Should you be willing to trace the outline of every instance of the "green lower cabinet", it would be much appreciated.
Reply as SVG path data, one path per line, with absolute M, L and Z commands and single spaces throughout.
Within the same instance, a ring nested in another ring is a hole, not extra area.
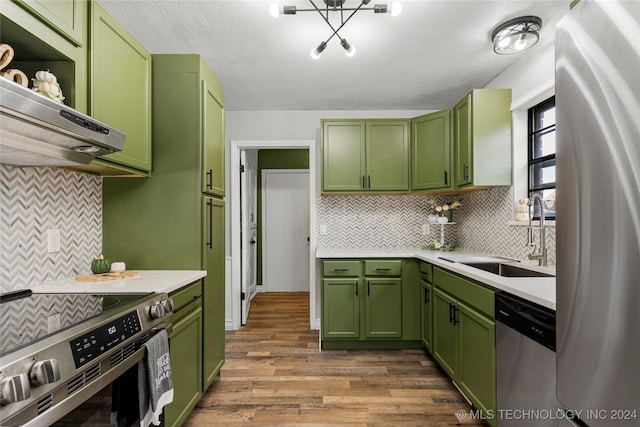
M 465 293 L 461 292 L 454 297 L 438 287 L 438 271 L 436 271 L 436 281 L 433 287 L 433 331 L 432 354 L 447 374 L 452 378 L 476 409 L 482 410 L 485 415 L 496 410 L 496 387 L 495 322 L 489 317 L 462 300 Z M 481 287 L 459 278 L 460 290 L 469 290 L 471 295 Z M 489 425 L 495 425 L 495 420 L 488 420 Z
M 459 323 L 458 345 L 459 351 L 458 384 L 462 390 L 485 415 L 490 410 L 496 410 L 496 379 L 495 322 L 462 303 L 457 303 Z
M 458 328 L 453 324 L 452 319 L 453 308 L 456 301 L 448 295 L 434 287 L 433 298 L 433 342 L 432 353 L 434 357 L 449 376 L 455 379 L 457 375 L 458 343 Z
M 201 379 L 202 371 L 202 359 L 201 355 L 202 341 L 202 310 L 199 304 L 195 310 L 175 323 L 172 332 L 169 337 L 170 343 L 170 354 L 172 370 L 172 378 L 174 389 L 174 400 L 165 409 L 164 426 L 178 426 L 182 424 L 202 395 Z
M 368 338 L 398 338 L 402 336 L 402 283 L 401 279 L 383 278 L 366 278 L 365 317 L 365 336 Z
M 423 281 L 421 281 L 422 302 L 421 307 L 421 342 L 423 346 L 427 351 L 431 352 L 432 348 L 433 311 L 433 288 L 431 284 Z
M 358 339 L 360 336 L 360 278 L 339 279 L 329 278 L 322 281 L 322 334 L 323 338 L 345 338 Z

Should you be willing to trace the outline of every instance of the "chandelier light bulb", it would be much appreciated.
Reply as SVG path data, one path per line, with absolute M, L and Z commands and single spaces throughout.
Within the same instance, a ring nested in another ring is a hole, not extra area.
M 326 47 L 326 42 L 323 41 L 315 48 L 311 51 L 311 57 L 316 60 L 319 59 L 322 53 Z
M 272 17 L 277 18 L 280 14 L 280 7 L 278 3 L 272 3 L 269 7 L 269 12 Z
M 346 53 L 347 56 L 351 57 L 355 55 L 356 51 L 355 47 L 349 43 L 346 39 L 342 39 L 341 42 L 342 47 L 345 49 Z
M 391 14 L 394 18 L 395 17 L 401 14 L 402 10 L 402 4 L 398 1 L 394 1 L 392 4 L 391 10 Z

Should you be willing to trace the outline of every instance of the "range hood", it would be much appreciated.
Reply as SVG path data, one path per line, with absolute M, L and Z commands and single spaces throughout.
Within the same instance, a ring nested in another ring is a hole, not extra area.
M 126 134 L 73 109 L 50 99 L 7 79 L 0 77 L 0 163 L 19 166 L 71 166 L 90 163 L 95 157 L 121 151 L 124 145 Z

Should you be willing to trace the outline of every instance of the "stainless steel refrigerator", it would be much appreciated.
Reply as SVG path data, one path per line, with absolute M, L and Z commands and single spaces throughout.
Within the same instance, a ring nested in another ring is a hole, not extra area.
M 557 193 L 557 396 L 562 403 L 590 427 L 640 425 L 640 0 L 582 0 L 556 26 Z

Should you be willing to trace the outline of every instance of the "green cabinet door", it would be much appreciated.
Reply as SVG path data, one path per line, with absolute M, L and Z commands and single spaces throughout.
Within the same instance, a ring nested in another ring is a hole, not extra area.
M 201 371 L 202 315 L 202 309 L 198 308 L 175 324 L 172 332 L 169 337 L 170 343 L 170 354 L 172 370 L 172 378 L 174 389 L 174 395 L 173 402 L 165 407 L 165 413 L 164 426 L 178 426 L 182 424 L 202 395 Z
M 225 357 L 225 277 L 224 273 L 225 269 L 224 261 L 225 251 L 225 222 L 224 201 L 204 195 L 203 200 L 203 214 L 204 218 L 203 237 L 203 251 L 204 267 L 207 271 L 207 275 L 204 279 L 203 298 L 203 390 L 207 389 L 210 384 L 218 374 L 224 363 Z
M 432 353 L 434 357 L 445 371 L 451 378 L 455 379 L 457 375 L 458 357 L 458 345 L 457 328 L 453 320 L 453 311 L 456 301 L 445 293 L 434 287 L 433 298 L 433 334 Z
M 399 278 L 366 278 L 365 319 L 365 336 L 368 338 L 398 338 L 402 336 L 402 280 Z
M 411 139 L 412 147 L 412 184 L 412 191 L 421 190 L 447 189 L 452 188 L 453 178 L 451 174 L 451 110 L 444 110 L 412 119 L 411 123 L 412 131 Z
M 421 313 L 421 341 L 424 348 L 431 352 L 432 348 L 433 311 L 433 288 L 431 284 L 423 281 L 421 283 L 422 296 Z
M 356 339 L 360 337 L 360 279 L 356 277 L 352 278 L 326 278 L 322 280 L 322 334 L 323 338 L 347 338 Z
M 366 122 L 366 186 L 369 191 L 395 192 L 409 190 L 409 136 L 408 122 L 404 120 L 378 120 Z
M 496 361 L 495 322 L 466 305 L 459 302 L 457 303 L 459 324 L 458 344 L 459 352 L 458 384 L 463 391 L 474 403 L 480 409 L 486 414 L 489 410 L 494 411 L 496 407 Z
M 453 109 L 454 149 L 454 167 L 455 187 L 467 189 L 472 187 L 481 188 L 489 186 L 512 185 L 511 96 L 511 89 L 475 89 L 462 99 Z
M 225 145 L 224 134 L 224 106 L 221 95 L 217 91 L 221 91 L 221 87 L 209 71 L 205 69 L 202 73 L 203 80 L 202 84 L 203 104 L 202 108 L 203 114 L 203 146 L 204 152 L 203 159 L 204 163 L 203 168 L 203 192 L 214 195 L 225 196 L 225 167 L 224 163 L 225 159 L 224 150 Z
M 455 185 L 457 187 L 463 186 L 472 182 L 472 128 L 472 113 L 471 104 L 472 96 L 470 93 L 455 105 L 454 110 L 454 139 Z
M 126 138 L 123 151 L 100 157 L 107 162 L 96 161 L 97 165 L 108 166 L 114 163 L 142 171 L 142 174 L 148 174 L 152 167 L 151 136 L 151 68 L 152 60 L 150 54 L 96 2 L 91 2 L 90 41 L 90 65 L 89 69 L 90 83 L 90 115 L 125 132 Z
M 84 0 L 13 0 L 17 3 L 61 35 L 70 41 L 76 46 L 82 46 L 84 42 L 84 25 L 86 21 L 86 6 L 87 2 Z
M 365 138 L 365 121 L 325 121 L 322 128 L 323 134 L 322 138 L 323 144 L 323 163 L 322 190 L 326 192 L 353 192 L 362 191 L 366 189 Z

